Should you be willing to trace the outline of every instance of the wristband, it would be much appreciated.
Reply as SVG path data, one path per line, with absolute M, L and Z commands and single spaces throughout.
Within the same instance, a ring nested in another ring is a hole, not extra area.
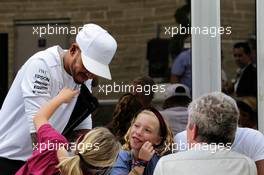
M 144 169 L 147 165 L 148 163 L 149 162 L 141 159 L 139 159 L 134 162 L 134 166 L 144 167 Z

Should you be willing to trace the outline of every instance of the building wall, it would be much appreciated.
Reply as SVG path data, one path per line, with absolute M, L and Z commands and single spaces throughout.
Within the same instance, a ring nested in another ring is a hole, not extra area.
M 16 20 L 60 19 L 69 18 L 72 26 L 80 26 L 86 23 L 92 22 L 103 26 L 111 32 L 118 42 L 118 50 L 110 66 L 112 75 L 114 81 L 126 83 L 134 78 L 148 73 L 148 64 L 146 58 L 146 45 L 148 40 L 156 37 L 156 29 L 158 24 L 162 26 L 161 38 L 168 37 L 164 35 L 164 26 L 176 26 L 174 16 L 175 10 L 185 4 L 185 0 L 73 0 L 19 0 L 1 0 L 0 5 L 0 32 L 7 32 L 9 36 L 9 86 L 12 83 L 14 70 L 14 42 L 16 36 L 14 26 Z M 234 42 L 247 39 L 251 34 L 255 33 L 255 1 L 241 0 L 221 0 L 221 19 L 222 26 L 232 26 L 232 35 L 226 36 L 222 36 L 222 46 L 225 58 L 223 66 L 230 78 L 234 75 L 235 65 L 232 59 L 232 46 Z M 114 98 L 115 94 L 105 97 L 99 94 L 103 98 Z M 107 80 L 99 79 L 103 83 L 109 83 Z
M 147 74 L 146 48 L 146 44 L 148 40 L 156 36 L 156 27 L 158 23 L 163 26 L 168 25 L 175 24 L 174 17 L 175 10 L 185 2 L 184 0 L 101 0 L 51 0 L 43 0 L 37 1 L 29 0 L 25 1 L 17 0 L 2 0 L 0 3 L 0 13 L 1 17 L 0 22 L 0 32 L 7 32 L 9 35 L 9 80 L 10 85 L 13 79 L 14 47 L 14 41 L 15 37 L 14 28 L 14 21 L 19 20 L 57 19 L 65 18 L 69 18 L 72 26 L 79 26 L 85 23 L 93 22 L 103 26 L 111 32 L 118 42 L 118 50 L 111 65 L 111 69 L 113 80 L 126 82 L 137 76 Z M 106 80 L 100 80 L 104 82 Z

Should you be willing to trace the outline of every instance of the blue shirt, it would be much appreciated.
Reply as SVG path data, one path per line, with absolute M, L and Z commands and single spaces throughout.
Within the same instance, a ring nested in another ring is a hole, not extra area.
M 175 59 L 171 68 L 171 75 L 175 75 L 181 78 L 178 80 L 180 81 L 179 83 L 183 84 L 189 87 L 190 90 L 192 90 L 192 71 L 191 58 L 191 48 L 180 53 Z
M 133 167 L 132 162 L 133 158 L 131 153 L 132 152 L 128 151 L 121 150 L 119 153 L 118 157 L 114 165 L 112 170 L 111 175 L 128 175 L 131 170 Z M 143 174 L 144 175 L 153 175 L 154 171 L 155 168 L 157 163 L 160 158 L 160 157 L 155 154 L 154 154 L 152 158 L 148 163 Z

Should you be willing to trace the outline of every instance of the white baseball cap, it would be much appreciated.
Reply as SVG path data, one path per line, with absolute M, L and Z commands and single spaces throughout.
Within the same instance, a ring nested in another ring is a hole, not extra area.
M 101 27 L 95 24 L 85 24 L 81 30 L 79 32 L 76 37 L 76 41 L 79 47 L 80 47 L 82 60 L 84 67 L 90 72 L 94 74 L 105 78 L 111 80 L 111 75 L 109 67 L 109 63 L 110 63 L 115 53 L 117 48 L 117 44 L 115 39 L 105 30 Z
M 174 84 L 172 84 L 168 86 L 166 90 L 164 95 L 166 99 L 167 98 L 174 96 L 185 96 L 189 98 L 191 98 L 190 90 L 186 85 L 178 83 Z

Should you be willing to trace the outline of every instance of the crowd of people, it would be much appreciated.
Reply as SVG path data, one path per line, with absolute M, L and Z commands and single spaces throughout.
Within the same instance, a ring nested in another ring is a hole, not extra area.
M 192 101 L 190 77 L 186 75 L 184 80 L 180 81 L 179 71 L 173 70 L 177 75 L 171 78 L 178 83 L 168 86 L 164 94 L 165 98 L 162 105 L 162 110 L 157 110 L 152 103 L 154 92 L 147 94 L 134 92 L 121 95 L 112 115 L 114 119 L 107 125 L 93 128 L 90 114 L 96 106 L 96 101 L 88 105 L 89 110 L 77 112 L 87 117 L 75 116 L 74 123 L 77 141 L 69 142 L 67 136 L 63 134 L 70 120 L 82 104 L 80 97 L 83 96 L 82 85 L 87 87 L 88 95 L 92 96 L 89 92 L 99 76 L 104 78 L 111 79 L 109 65 L 116 51 L 117 44 L 114 38 L 103 28 L 95 24 L 85 24 L 68 50 L 55 46 L 34 54 L 22 67 L 18 73 L 6 97 L 0 112 L 0 172 L 4 175 L 52 175 L 56 174 L 69 175 L 91 175 L 100 174 L 123 175 L 168 175 L 172 174 L 233 175 L 264 175 L 264 135 L 257 130 L 256 99 L 256 92 L 252 89 L 256 80 L 249 78 L 252 83 L 242 83 L 248 71 L 254 73 L 255 68 L 249 56 L 251 50 L 243 43 L 234 44 L 234 55 L 240 68 L 240 76 L 234 84 L 235 98 L 221 92 L 208 93 Z M 154 81 L 149 77 L 139 77 L 132 81 L 132 85 L 155 85 Z M 191 49 L 183 52 L 178 60 L 182 65 L 189 65 Z M 189 55 L 188 60 L 183 61 L 185 54 Z M 180 65 L 175 62 L 175 69 L 179 69 Z

